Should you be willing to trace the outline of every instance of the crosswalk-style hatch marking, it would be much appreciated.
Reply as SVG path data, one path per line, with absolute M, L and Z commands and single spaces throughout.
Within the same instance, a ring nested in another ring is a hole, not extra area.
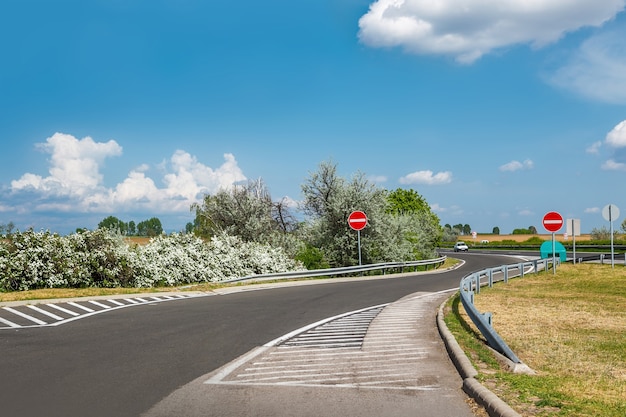
M 212 294 L 198 293 L 182 294 L 154 296 L 144 298 L 140 297 L 118 298 L 87 300 L 61 301 L 57 303 L 25 304 L 21 305 L 0 307 L 0 330 L 37 327 L 56 326 L 97 314 L 122 308 L 155 303 L 206 296 Z

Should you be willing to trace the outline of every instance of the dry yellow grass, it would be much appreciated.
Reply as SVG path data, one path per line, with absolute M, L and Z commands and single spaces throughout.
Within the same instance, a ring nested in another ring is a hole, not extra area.
M 560 393 L 570 398 L 577 398 L 584 402 L 600 402 L 626 408 L 626 268 L 584 264 L 560 266 L 556 275 L 549 273 L 541 273 L 512 280 L 507 284 L 498 284 L 492 289 L 485 289 L 475 299 L 476 306 L 482 312 L 489 311 L 493 313 L 493 326 L 519 357 L 540 375 L 558 379 Z

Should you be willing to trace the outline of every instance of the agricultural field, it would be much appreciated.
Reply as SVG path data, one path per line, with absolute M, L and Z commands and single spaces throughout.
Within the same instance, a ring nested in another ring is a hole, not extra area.
M 538 238 L 547 241 L 551 241 L 553 235 L 549 234 L 520 234 L 512 235 L 514 234 L 505 235 L 483 234 L 477 234 L 475 239 L 470 236 L 460 236 L 458 240 L 463 240 L 469 244 L 479 244 L 484 240 L 491 242 L 499 242 L 507 240 L 518 242 L 523 242 L 533 238 Z M 569 236 L 567 240 L 564 237 L 563 233 L 555 235 L 555 239 L 560 242 L 571 242 L 573 237 Z M 584 234 L 576 237 L 576 242 L 591 240 L 591 234 Z

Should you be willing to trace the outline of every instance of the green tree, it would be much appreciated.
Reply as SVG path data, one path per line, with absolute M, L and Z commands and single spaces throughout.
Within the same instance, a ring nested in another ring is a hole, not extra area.
M 114 216 L 109 216 L 98 223 L 98 229 L 105 229 L 117 232 L 125 236 L 128 232 L 128 224 Z
M 365 212 L 368 218 L 368 225 L 360 231 L 362 255 L 362 263 L 372 263 L 395 260 L 395 261 L 415 259 L 415 248 L 425 240 L 418 232 L 421 227 L 411 214 L 397 216 L 398 212 L 410 211 L 410 205 L 403 206 L 402 202 L 405 197 L 410 197 L 411 193 L 398 192 L 389 200 L 389 192 L 369 181 L 363 173 L 358 172 L 348 180 L 338 176 L 336 164 L 329 162 L 322 162 L 316 171 L 311 173 L 302 186 L 302 190 L 304 197 L 303 210 L 311 218 L 301 232 L 310 246 L 319 248 L 331 267 L 354 265 L 358 263 L 358 234 L 348 226 L 347 219 L 351 211 L 360 210 Z M 412 203 L 419 207 L 421 199 L 417 198 Z
M 135 235 L 137 234 L 137 230 L 135 222 L 131 220 L 131 221 L 128 222 L 128 235 Z
M 285 235 L 295 229 L 297 224 L 295 218 L 291 213 L 286 199 L 274 203 L 269 192 L 262 180 L 258 179 L 241 185 L 237 185 L 227 190 L 223 189 L 212 195 L 206 195 L 202 202 L 192 205 L 191 210 L 195 211 L 194 230 L 198 235 L 207 237 L 225 233 L 236 236 L 247 242 L 272 243 L 285 248 L 293 246 Z
M 137 224 L 137 236 L 147 236 L 152 237 L 157 236 L 163 233 L 163 230 L 161 222 L 158 218 L 154 217 L 147 220 L 141 222 Z
M 413 245 L 413 251 L 416 258 L 424 258 L 433 255 L 433 249 L 440 244 L 443 234 L 443 230 L 440 226 L 440 220 L 436 214 L 431 210 L 430 206 L 422 196 L 415 190 L 405 190 L 399 188 L 389 193 L 387 198 L 390 205 L 386 212 L 397 218 L 403 218 L 400 222 L 405 225 L 403 235 L 405 239 Z
M 492 234 L 497 235 L 501 234 L 500 233 L 500 228 L 497 226 L 495 226 L 492 230 Z

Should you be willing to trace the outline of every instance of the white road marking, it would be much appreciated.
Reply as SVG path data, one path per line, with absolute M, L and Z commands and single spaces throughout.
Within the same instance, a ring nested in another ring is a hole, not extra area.
M 112 307 L 110 306 L 106 305 L 97 301 L 92 300 L 88 301 L 88 302 L 99 307 L 106 309 L 110 309 Z
M 27 307 L 42 314 L 59 321 L 63 320 L 65 319 L 57 315 L 42 309 L 36 306 L 32 305 L 28 305 Z
M 80 314 L 70 310 L 66 309 L 65 308 L 55 304 L 45 304 L 50 307 L 58 310 L 64 313 L 75 317 L 80 315 Z
M 75 302 L 68 302 L 68 304 L 83 310 L 89 312 L 93 312 L 96 311 L 92 309 L 85 306 L 83 306 Z
M 28 320 L 41 325 L 45 325 L 47 323 L 46 322 L 21 312 L 10 307 L 3 307 L 5 310 L 24 318 Z

